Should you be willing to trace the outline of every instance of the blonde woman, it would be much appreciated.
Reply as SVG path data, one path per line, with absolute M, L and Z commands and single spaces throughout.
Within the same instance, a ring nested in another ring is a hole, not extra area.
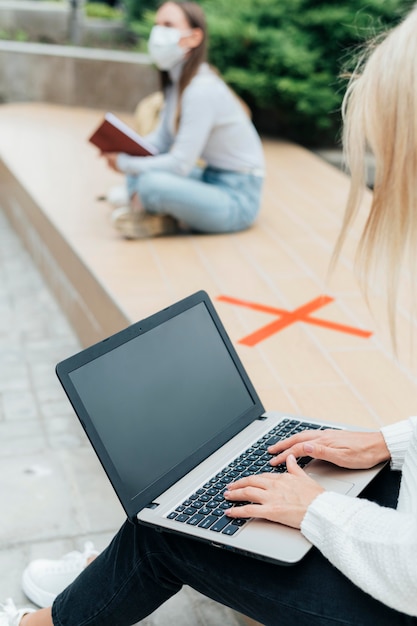
M 224 497 L 230 502 L 247 501 L 254 503 L 228 509 L 230 517 L 259 517 L 298 528 L 315 546 L 299 564 L 285 568 L 221 550 L 202 543 L 126 523 L 108 547 L 86 567 L 87 558 L 74 560 L 72 578 L 79 575 L 55 600 L 52 606 L 30 614 L 30 609 L 16 609 L 11 600 L 0 614 L 1 626 L 127 626 L 140 621 L 186 584 L 202 593 L 269 626 L 296 624 L 300 626 L 417 626 L 417 417 L 413 417 L 375 432 L 310 431 L 295 436 L 270 448 L 272 465 L 286 462 L 289 473 L 278 475 L 267 474 L 249 477 L 230 485 Z M 395 305 L 395 282 L 405 249 L 416 244 L 417 186 L 417 6 L 375 49 L 351 83 L 345 100 L 346 142 L 351 155 L 352 189 L 339 246 L 357 209 L 363 183 L 363 158 L 367 144 L 374 150 L 377 166 L 375 194 L 361 246 L 366 269 L 381 261 L 387 272 L 387 290 L 391 320 Z M 297 465 L 296 457 L 307 455 L 349 468 L 369 468 L 382 461 L 390 462 L 359 499 L 325 491 Z M 39 597 L 50 598 L 52 582 L 70 567 L 67 561 L 33 563 L 27 568 Z

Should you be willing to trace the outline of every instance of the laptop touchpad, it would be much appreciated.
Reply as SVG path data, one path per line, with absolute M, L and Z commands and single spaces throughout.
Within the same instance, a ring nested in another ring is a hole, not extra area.
M 343 494 L 347 494 L 351 490 L 354 485 L 353 483 L 336 479 L 321 475 L 311 472 L 307 472 L 309 476 L 318 482 L 324 489 L 338 493 Z

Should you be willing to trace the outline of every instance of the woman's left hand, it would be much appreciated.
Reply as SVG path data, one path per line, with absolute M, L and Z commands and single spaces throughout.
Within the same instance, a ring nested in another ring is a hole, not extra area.
M 119 153 L 109 152 L 102 152 L 101 155 L 107 161 L 107 165 L 112 169 L 117 172 L 121 172 L 120 171 L 117 165 L 117 160 Z
M 316 497 L 324 491 L 322 487 L 305 473 L 298 465 L 294 456 L 290 454 L 286 461 L 288 472 L 283 474 L 273 474 L 267 473 L 245 477 L 229 485 L 224 495 L 229 502 L 251 502 L 241 506 L 232 507 L 226 511 L 227 515 L 234 518 L 244 518 L 249 517 L 266 519 L 299 529 L 308 507 Z

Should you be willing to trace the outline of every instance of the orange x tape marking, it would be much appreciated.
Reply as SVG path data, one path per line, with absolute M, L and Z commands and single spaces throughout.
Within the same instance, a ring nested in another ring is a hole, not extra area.
M 291 325 L 297 322 L 303 322 L 362 337 L 367 338 L 371 336 L 372 332 L 359 329 L 329 321 L 311 317 L 310 314 L 320 308 L 334 301 L 334 299 L 328 296 L 321 296 L 292 311 L 253 303 L 226 296 L 219 296 L 217 299 L 224 302 L 279 316 L 278 319 L 275 320 L 239 341 L 239 343 L 252 347 L 274 334 Z

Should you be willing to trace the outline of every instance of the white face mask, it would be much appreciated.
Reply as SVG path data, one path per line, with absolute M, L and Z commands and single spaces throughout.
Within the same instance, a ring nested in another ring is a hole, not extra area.
M 189 48 L 179 46 L 179 41 L 183 36 L 188 34 L 188 31 L 185 33 L 175 28 L 157 25 L 152 28 L 148 43 L 148 51 L 152 60 L 160 70 L 167 71 L 172 68 L 184 58 Z

